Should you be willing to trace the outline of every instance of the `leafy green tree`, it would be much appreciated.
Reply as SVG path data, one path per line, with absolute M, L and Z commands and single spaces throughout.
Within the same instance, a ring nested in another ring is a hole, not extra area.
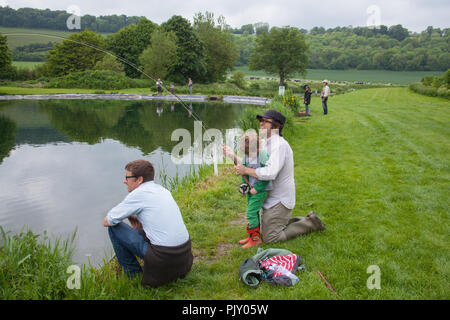
M 399 40 L 397 41 L 401 41 L 408 37 L 409 33 L 408 29 L 404 28 L 403 28 L 401 24 L 396 25 L 392 26 L 388 29 L 388 35 L 393 38 Z
M 197 13 L 194 18 L 194 28 L 196 31 L 200 40 L 203 44 L 205 48 L 206 76 L 205 80 L 211 82 L 224 81 L 227 71 L 232 69 L 239 56 L 239 52 L 237 47 L 233 42 L 232 37 L 228 29 L 222 16 L 218 18 L 217 24 L 215 23 L 214 14 L 207 12 L 205 14 Z
M 243 72 L 239 70 L 233 73 L 233 80 L 232 82 L 236 84 L 238 87 L 243 88 L 245 87 L 247 83 L 246 84 L 245 76 L 244 72 Z
M 250 70 L 263 70 L 269 73 L 278 74 L 280 78 L 280 85 L 285 85 L 285 80 L 290 76 L 296 73 L 306 74 L 306 67 L 308 63 L 308 47 L 305 41 L 304 35 L 296 28 L 290 27 L 279 28 L 273 27 L 269 33 L 263 33 L 257 36 L 255 49 L 253 51 L 250 62 Z
M 12 59 L 11 54 L 8 48 L 7 41 L 7 37 L 0 34 L 0 79 L 10 79 L 14 77 L 14 69 L 12 66 Z
M 124 73 L 124 67 L 122 63 L 115 57 L 109 54 L 106 54 L 103 59 L 97 62 L 94 67 L 94 70 L 110 70 L 119 73 Z
M 59 44 L 56 44 L 54 49 L 50 50 L 47 63 L 46 64 L 45 72 L 50 76 L 59 76 L 66 75 L 73 72 L 88 70 L 93 68 L 97 62 L 102 60 L 105 54 L 105 53 L 90 46 L 105 48 L 105 40 L 98 34 L 92 31 L 86 30 L 82 32 L 70 35 L 68 39 Z
M 206 73 L 206 68 L 204 48 L 195 31 L 189 21 L 182 17 L 174 15 L 167 21 L 160 25 L 164 32 L 174 32 L 177 38 L 177 56 L 176 63 L 169 69 L 170 79 L 178 83 L 185 83 L 189 77 L 196 81 L 200 81 L 204 80 Z
M 165 79 L 171 67 L 176 64 L 177 54 L 176 55 L 177 50 L 176 37 L 173 32 L 165 32 L 157 28 L 152 34 L 152 44 L 143 51 L 139 58 L 139 62 L 147 73 L 155 78 Z
M 245 24 L 247 25 L 243 25 L 240 30 L 241 30 L 242 33 L 248 32 L 249 35 L 251 35 L 255 33 L 255 32 L 254 28 L 252 24 Z
M 446 87 L 449 88 L 450 84 L 450 69 L 448 69 L 445 73 L 442 78 L 444 83 L 448 86 Z
M 139 57 L 144 50 L 151 44 L 151 36 L 158 26 L 146 18 L 142 18 L 137 25 L 133 24 L 125 27 L 121 29 L 116 33 L 108 37 L 107 41 L 109 50 L 110 50 L 120 57 L 125 59 L 135 65 L 139 65 Z M 140 77 L 141 73 L 128 64 L 124 63 L 124 69 L 127 76 L 135 78 Z
M 445 70 L 449 68 L 450 66 L 450 54 L 449 52 L 445 52 L 440 54 L 438 60 L 441 70 Z
M 262 33 L 268 33 L 269 31 L 269 24 L 265 22 L 257 22 L 259 23 L 255 23 L 254 26 L 256 34 L 258 35 Z
M 254 45 L 254 41 L 255 37 L 245 34 L 241 35 L 243 36 L 237 36 L 233 35 L 231 40 L 235 43 L 238 48 L 239 52 L 239 58 L 236 64 L 234 65 L 247 65 L 249 64 L 251 52 L 253 51 Z

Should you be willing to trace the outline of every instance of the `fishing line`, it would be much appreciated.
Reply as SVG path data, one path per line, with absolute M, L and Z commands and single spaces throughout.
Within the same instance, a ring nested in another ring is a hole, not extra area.
M 110 55 L 114 57 L 120 61 L 130 66 L 148 78 L 156 82 L 156 80 L 144 70 L 132 62 L 131 62 L 124 58 L 119 56 L 114 53 L 90 43 L 84 42 L 78 40 L 67 38 L 62 36 L 45 34 L 41 33 L 5 33 L 6 36 L 19 36 L 38 35 L 53 38 L 61 39 L 73 42 L 82 45 L 86 46 Z M 177 95 L 171 92 L 163 83 L 162 87 L 179 101 L 187 111 L 193 115 L 194 120 L 200 121 L 203 128 L 211 140 L 211 137 L 208 133 L 209 128 L 206 124 L 194 110 L 186 105 L 184 101 Z M 213 156 L 214 171 L 215 175 L 218 175 L 217 166 L 217 151 L 218 145 L 215 138 L 213 143 L 217 144 L 216 148 L 214 148 Z

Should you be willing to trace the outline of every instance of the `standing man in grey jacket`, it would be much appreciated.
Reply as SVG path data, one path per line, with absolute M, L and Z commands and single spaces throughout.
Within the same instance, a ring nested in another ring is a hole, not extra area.
M 260 180 L 272 180 L 272 188 L 263 204 L 261 216 L 261 228 L 262 238 L 264 242 L 268 243 L 287 240 L 303 234 L 318 230 L 324 230 L 325 228 L 321 221 L 314 212 L 309 213 L 307 217 L 297 217 L 291 218 L 292 211 L 295 206 L 295 192 L 293 152 L 289 144 L 282 136 L 282 130 L 286 119 L 284 115 L 275 110 L 269 110 L 263 115 L 258 115 L 257 118 L 260 122 L 260 134 L 267 137 L 264 141 L 266 150 L 270 156 L 265 167 L 254 169 L 239 165 L 235 166 L 236 173 L 240 175 L 247 175 L 252 176 Z

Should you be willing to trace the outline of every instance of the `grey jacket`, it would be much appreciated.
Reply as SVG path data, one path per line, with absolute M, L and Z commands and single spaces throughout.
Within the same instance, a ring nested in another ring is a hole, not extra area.
M 281 256 L 293 254 L 289 250 L 276 248 L 272 248 L 266 249 L 258 248 L 256 255 L 250 258 L 245 259 L 241 264 L 239 270 L 240 279 L 247 285 L 251 287 L 256 288 L 259 284 L 261 278 L 264 272 L 259 266 L 259 262 L 266 258 L 270 258 L 276 256 Z M 298 261 L 300 264 L 300 256 Z

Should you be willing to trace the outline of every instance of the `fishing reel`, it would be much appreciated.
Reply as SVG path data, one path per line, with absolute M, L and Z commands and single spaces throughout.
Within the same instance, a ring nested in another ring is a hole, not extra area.
M 247 183 L 242 183 L 239 187 L 238 189 L 240 193 L 244 195 L 250 191 L 250 185 Z

